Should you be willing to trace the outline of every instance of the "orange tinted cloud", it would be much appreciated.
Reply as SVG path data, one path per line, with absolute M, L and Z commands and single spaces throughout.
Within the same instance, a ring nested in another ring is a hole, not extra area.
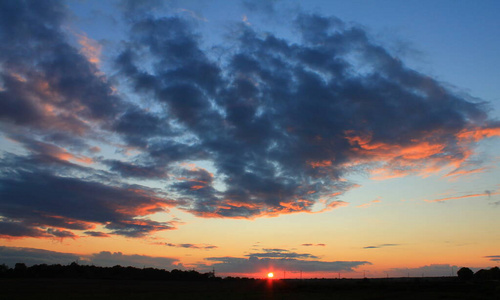
M 315 212 L 309 212 L 312 213 L 320 213 L 330 211 L 337 208 L 345 206 L 349 205 L 348 204 L 348 203 L 344 201 L 339 200 L 337 201 L 333 201 L 327 204 L 326 205 L 324 208 L 319 211 Z
M 302 199 L 291 201 L 285 201 L 279 202 L 280 206 L 272 207 L 267 206 L 263 203 L 258 203 L 236 202 L 226 199 L 223 203 L 217 206 L 215 210 L 210 212 L 206 211 L 189 211 L 197 216 L 207 218 L 220 218 L 247 219 L 251 220 L 260 217 L 275 217 L 282 214 L 301 213 L 308 213 L 312 214 L 326 212 L 343 206 L 347 206 L 349 203 L 340 200 L 327 203 L 324 203 L 324 208 L 318 211 L 313 211 L 311 210 L 315 202 L 312 200 Z M 227 213 L 236 208 L 245 208 L 253 211 L 251 215 L 247 216 L 237 215 L 232 215 Z
M 61 160 L 68 161 L 72 160 L 75 161 L 86 164 L 91 164 L 94 162 L 92 158 L 80 155 L 75 155 L 68 152 L 61 152 L 54 154 L 54 158 L 55 157 Z
M 444 177 L 451 177 L 455 178 L 472 174 L 482 173 L 490 169 L 489 167 L 481 167 L 483 168 L 479 168 L 468 170 L 464 170 L 456 169 L 453 171 L 443 176 Z
M 325 160 L 321 161 L 312 161 L 307 163 L 313 168 L 324 167 L 328 167 L 332 165 L 332 161 L 330 160 Z
M 82 47 L 80 50 L 84 56 L 88 59 L 88 61 L 95 64 L 99 64 L 100 62 L 100 58 L 102 50 L 102 46 L 96 41 L 90 38 L 89 38 L 84 34 L 76 34 L 78 38 L 78 42 Z
M 367 203 L 356 206 L 358 208 L 365 208 L 370 206 L 374 204 L 375 203 L 379 203 L 382 201 L 378 198 L 376 199 L 371 201 Z
M 345 137 L 353 148 L 352 150 L 356 153 L 381 160 L 385 160 L 392 159 L 397 157 L 409 160 L 417 160 L 430 157 L 436 154 L 440 154 L 446 146 L 446 144 L 434 143 L 424 140 L 412 140 L 413 144 L 407 145 L 390 144 L 378 142 L 372 142 L 372 138 L 371 134 L 357 135 L 354 131 L 350 130 L 345 132 L 346 136 Z
M 375 180 L 384 180 L 402 177 L 406 176 L 411 172 L 407 170 L 403 170 L 393 169 L 389 167 L 384 167 L 386 168 L 379 168 L 371 170 L 370 171 L 371 175 L 370 179 Z
M 493 127 L 491 128 L 481 128 L 465 129 L 461 131 L 457 134 L 457 138 L 462 141 L 472 141 L 476 142 L 482 139 L 496 136 L 500 136 L 500 127 Z
M 426 199 L 426 200 L 423 201 L 430 202 L 442 202 L 452 200 L 468 198 L 480 197 L 487 196 L 495 195 L 500 194 L 500 192 L 496 192 L 492 193 L 490 192 L 486 192 L 484 193 L 471 194 L 467 195 L 459 196 L 443 198 L 431 200 Z
M 343 166 L 347 168 L 354 166 L 366 164 L 368 168 L 373 168 L 369 171 L 372 175 L 371 179 L 380 180 L 402 177 L 412 174 L 417 174 L 425 178 L 431 174 L 439 172 L 448 167 L 461 168 L 474 153 L 465 139 L 458 139 L 456 147 L 451 150 L 447 150 L 447 147 L 451 147 L 448 141 L 439 141 L 440 136 L 444 134 L 441 130 L 429 132 L 424 136 L 417 139 L 413 139 L 410 144 L 404 145 L 372 142 L 372 134 L 360 134 L 351 130 L 345 132 L 345 137 L 351 146 L 352 159 Z M 462 133 L 462 136 L 470 135 L 477 139 L 496 134 L 496 130 L 481 130 L 474 135 L 470 133 Z M 480 172 L 479 168 L 474 172 Z M 459 171 L 454 174 L 458 175 Z
M 142 202 L 139 204 L 129 205 L 125 204 L 115 208 L 117 212 L 127 215 L 132 216 L 144 216 L 168 210 L 167 208 L 175 206 L 174 201 L 170 201 L 160 198 L 156 196 L 152 193 L 144 190 L 136 189 L 128 189 L 127 192 L 134 194 L 141 198 L 149 198 L 149 202 Z

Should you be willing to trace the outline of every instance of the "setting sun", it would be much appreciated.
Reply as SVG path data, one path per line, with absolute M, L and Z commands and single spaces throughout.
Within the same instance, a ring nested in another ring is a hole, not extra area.
M 274 277 L 274 273 L 273 272 L 269 272 L 267 275 L 268 278 L 271 279 Z

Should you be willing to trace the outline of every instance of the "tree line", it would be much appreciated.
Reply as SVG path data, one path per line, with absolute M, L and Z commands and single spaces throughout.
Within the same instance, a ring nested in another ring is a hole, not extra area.
M 78 278 L 101 279 L 122 279 L 145 280 L 162 280 L 185 281 L 203 281 L 220 279 L 212 272 L 205 273 L 201 273 L 194 270 L 189 270 L 185 271 L 176 269 L 169 271 L 164 269 L 150 268 L 138 268 L 129 266 L 125 267 L 118 265 L 111 267 L 103 267 L 91 265 L 81 265 L 75 262 L 68 265 L 54 264 L 50 265 L 46 264 L 38 264 L 28 267 L 23 263 L 16 263 L 14 268 L 10 268 L 4 264 L 0 265 L 0 277 L 5 278 Z
M 478 270 L 475 274 L 470 268 L 464 267 L 457 271 L 457 275 L 460 280 L 466 280 L 464 281 L 473 280 L 500 280 L 500 270 L 498 267 L 494 267 L 489 269 L 482 269 Z

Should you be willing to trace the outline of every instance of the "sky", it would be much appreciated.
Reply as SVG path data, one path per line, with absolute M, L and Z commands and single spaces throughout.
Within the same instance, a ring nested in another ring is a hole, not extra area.
M 500 178 L 498 149 L 500 145 L 500 49 L 499 1 L 208 1 L 46 1 L 0 1 L 0 263 L 33 265 L 43 263 L 114 265 L 217 272 L 218 276 L 246 276 L 260 278 L 272 271 L 280 278 L 314 277 L 337 278 L 420 276 L 448 276 L 465 266 L 475 270 L 497 266 L 500 259 Z

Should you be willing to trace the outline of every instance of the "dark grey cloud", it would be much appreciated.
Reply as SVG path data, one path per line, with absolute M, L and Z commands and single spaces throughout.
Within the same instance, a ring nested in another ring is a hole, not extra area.
M 10 229 L 2 233 L 15 237 L 20 236 L 24 229 L 26 236 L 48 236 L 40 231 L 45 226 L 56 227 L 61 229 L 48 229 L 46 233 L 52 236 L 61 237 L 76 237 L 72 233 L 63 229 L 76 230 L 88 230 L 93 228 L 97 225 L 103 225 L 111 233 L 133 237 L 138 237 L 161 230 L 167 230 L 176 228 L 172 222 L 158 222 L 147 219 L 147 215 L 166 210 L 173 203 L 157 195 L 153 190 L 137 185 L 111 185 L 77 177 L 55 175 L 48 171 L 39 168 L 40 162 L 35 158 L 28 159 L 11 156 L 0 160 L 0 164 L 4 170 L 0 177 L 0 211 L 3 218 L 2 226 Z
M 223 58 L 224 64 L 215 64 L 201 45 L 200 38 L 189 23 L 178 17 L 146 17 L 130 23 L 131 34 L 128 46 L 115 62 L 123 75 L 140 95 L 151 95 L 164 107 L 165 113 L 195 141 L 190 147 L 205 152 L 205 159 L 211 161 L 216 169 L 215 177 L 223 181 L 226 190 L 218 190 L 211 184 L 194 190 L 192 182 L 174 182 L 171 188 L 190 204 L 185 208 L 198 216 L 211 217 L 253 217 L 262 215 L 309 211 L 319 198 L 341 193 L 352 187 L 352 183 L 338 180 L 347 172 L 378 166 L 408 174 L 419 172 L 419 164 L 442 165 L 467 159 L 468 154 L 457 135 L 469 126 L 483 126 L 487 116 L 483 106 L 454 94 L 430 77 L 407 68 L 401 61 L 371 39 L 363 29 L 347 25 L 337 18 L 300 14 L 293 23 L 303 38 L 301 43 L 293 43 L 268 33 L 263 35 L 244 25 L 233 38 L 239 46 Z M 156 67 L 147 69 L 140 66 L 144 59 Z
M 21 262 L 29 266 L 37 264 L 61 264 L 65 265 L 74 262 L 78 262 L 81 264 L 91 264 L 106 267 L 111 267 L 117 265 L 138 267 L 136 268 L 151 267 L 165 269 L 169 270 L 174 269 L 183 269 L 183 265 L 175 258 L 150 256 L 133 254 L 134 255 L 128 255 L 118 252 L 101 251 L 101 252 L 88 255 L 83 255 L 31 248 L 11 247 L 0 246 L 0 263 L 4 263 L 12 268 L 16 263 Z
M 140 179 L 153 179 L 164 178 L 168 176 L 167 169 L 161 167 L 157 165 L 142 165 L 115 160 L 105 160 L 104 163 L 110 167 L 110 170 L 118 173 L 125 178 L 130 177 Z
M 96 237 L 108 237 L 111 236 L 103 232 L 95 231 L 85 231 L 84 233 L 89 236 Z
M 37 237 L 45 237 L 49 236 L 45 231 L 37 228 L 27 226 L 22 223 L 18 222 L 10 222 L 3 219 L 0 223 L 0 233 L 1 231 L 0 237 L 4 238 Z
M 67 15 L 63 3 L 56 1 L 48 1 L 42 5 L 36 1 L 3 1 L 0 8 L 0 31 L 2 42 L 0 50 L 0 61 L 2 65 L 0 76 L 4 88 L 0 91 L 0 120 L 11 122 L 18 125 L 33 126 L 46 129 L 68 131 L 81 135 L 91 128 L 82 120 L 104 121 L 117 115 L 125 104 L 114 93 L 106 78 L 100 74 L 96 66 L 90 62 L 74 47 L 70 45 L 62 29 L 63 23 Z
M 53 228 L 48 228 L 47 230 L 47 234 L 48 233 L 55 237 L 60 238 L 70 238 L 74 239 L 78 237 L 73 233 L 73 232 L 65 230 L 61 230 Z

